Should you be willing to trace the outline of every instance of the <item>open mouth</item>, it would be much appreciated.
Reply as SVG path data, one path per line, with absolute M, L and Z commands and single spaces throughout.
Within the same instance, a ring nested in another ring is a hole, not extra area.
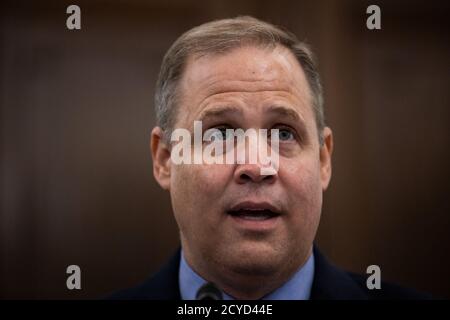
M 277 213 L 271 210 L 267 209 L 240 209 L 238 210 L 234 210 L 228 211 L 228 214 L 234 217 L 236 217 L 247 220 L 257 221 L 261 221 L 266 220 L 279 216 L 279 213 Z

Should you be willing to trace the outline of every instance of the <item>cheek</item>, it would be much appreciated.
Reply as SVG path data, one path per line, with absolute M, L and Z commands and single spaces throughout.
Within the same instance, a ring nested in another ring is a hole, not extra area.
M 280 160 L 280 167 L 279 174 L 280 180 L 284 182 L 289 193 L 292 193 L 288 190 L 293 190 L 299 197 L 306 196 L 308 198 L 316 194 L 321 194 L 321 185 L 320 162 L 318 157 L 304 156 L 302 157 L 298 157 L 291 159 L 284 159 Z
M 199 218 L 200 219 L 207 217 L 213 217 L 218 215 L 208 214 L 208 211 L 213 211 L 217 207 L 210 205 L 218 203 L 229 181 L 232 177 L 232 170 L 231 166 L 223 165 L 180 165 L 172 167 L 171 178 L 171 194 L 173 210 L 177 220 L 180 224 L 183 218 L 191 220 Z
M 212 197 L 215 193 L 219 195 L 223 193 L 225 187 L 231 178 L 232 176 L 232 170 L 230 166 L 224 165 L 180 165 L 172 167 L 171 178 L 171 192 L 178 194 L 181 192 L 189 196 L 184 198 L 189 198 L 193 195 L 196 197 L 205 197 L 203 196 L 209 193 Z
M 303 228 L 315 228 L 319 221 L 322 204 L 322 193 L 320 171 L 320 164 L 318 159 L 310 158 L 305 158 L 294 161 L 290 160 L 284 162 L 280 168 L 279 174 L 281 183 L 283 184 L 287 194 L 287 198 L 289 202 L 289 206 L 293 212 L 292 219 L 301 220 L 293 225 Z

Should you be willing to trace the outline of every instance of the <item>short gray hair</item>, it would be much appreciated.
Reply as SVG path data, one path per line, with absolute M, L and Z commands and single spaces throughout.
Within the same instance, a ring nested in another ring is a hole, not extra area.
M 323 106 L 323 92 L 313 53 L 307 44 L 299 41 L 295 35 L 290 32 L 270 24 L 249 16 L 242 16 L 234 18 L 218 20 L 206 23 L 191 29 L 179 37 L 168 50 L 163 59 L 155 91 L 155 104 L 157 124 L 164 131 L 164 140 L 169 142 L 170 134 L 175 124 L 178 96 L 178 86 L 189 58 L 193 56 L 198 57 L 211 54 L 223 54 L 242 45 L 252 45 L 264 47 L 274 47 L 278 45 L 284 46 L 292 52 L 303 69 L 312 94 L 312 105 L 319 134 L 319 142 L 323 143 L 322 131 L 325 125 Z

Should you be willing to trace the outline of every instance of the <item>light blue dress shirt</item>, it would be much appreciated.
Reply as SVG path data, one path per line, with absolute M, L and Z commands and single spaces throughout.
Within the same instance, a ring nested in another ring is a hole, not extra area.
M 280 287 L 262 298 L 262 300 L 308 300 L 310 297 L 312 284 L 314 277 L 314 257 L 312 253 L 307 261 L 290 279 Z M 195 300 L 196 294 L 199 288 L 207 282 L 193 270 L 187 263 L 182 252 L 179 270 L 179 285 L 181 297 L 184 300 Z M 224 300 L 233 300 L 234 298 L 222 292 Z

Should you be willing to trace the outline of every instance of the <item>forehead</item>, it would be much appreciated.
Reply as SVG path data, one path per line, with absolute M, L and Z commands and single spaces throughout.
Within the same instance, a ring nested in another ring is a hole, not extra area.
M 262 97 L 266 99 L 272 97 L 288 100 L 293 104 L 304 108 L 310 106 L 310 90 L 304 72 L 294 55 L 286 48 L 279 46 L 272 48 L 261 48 L 253 46 L 237 47 L 226 54 L 216 54 L 189 58 L 180 85 L 180 108 L 179 113 L 200 113 L 212 100 L 218 100 L 228 97 L 238 98 L 250 95 L 257 98 Z

